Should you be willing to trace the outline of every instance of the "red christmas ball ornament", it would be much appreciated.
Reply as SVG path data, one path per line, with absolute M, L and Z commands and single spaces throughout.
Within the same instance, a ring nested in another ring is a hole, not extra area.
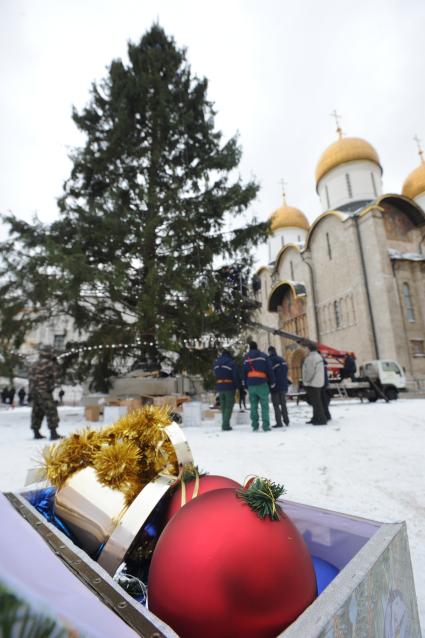
M 148 608 L 173 628 L 181 638 L 273 638 L 293 622 L 316 597 L 316 580 L 312 560 L 302 537 L 292 522 L 275 502 L 279 486 L 263 479 L 257 479 L 245 490 L 226 488 L 208 492 L 191 501 L 176 514 L 163 531 L 154 552 L 149 572 L 148 591 Z
M 179 510 L 193 499 L 200 495 L 213 490 L 225 488 L 241 488 L 240 484 L 229 478 L 217 475 L 205 475 L 197 477 L 199 479 L 194 478 L 184 482 L 184 488 L 181 482 L 172 495 L 166 513 L 166 522 L 170 521 Z

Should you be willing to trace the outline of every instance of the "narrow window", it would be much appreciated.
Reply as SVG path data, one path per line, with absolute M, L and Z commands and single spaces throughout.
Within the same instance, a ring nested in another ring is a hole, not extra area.
M 293 263 L 291 259 L 290 263 L 290 267 L 291 279 L 294 281 L 295 280 L 294 273 Z
M 284 240 L 284 236 L 282 234 L 281 239 L 281 246 L 283 246 L 285 242 Z
M 370 173 L 371 177 L 373 191 L 375 198 L 378 195 L 376 185 L 375 178 L 373 173 Z
M 301 243 L 301 236 L 300 235 L 296 236 L 298 237 L 298 243 Z
M 54 337 L 54 343 L 53 345 L 54 349 L 59 351 L 64 350 L 65 344 L 65 335 L 63 334 L 55 334 Z
M 346 181 L 348 194 L 349 198 L 351 199 L 353 196 L 351 182 L 349 174 L 345 174 Z
M 334 304 L 334 311 L 335 321 L 336 327 L 337 329 L 341 327 L 341 315 L 339 302 L 336 300 L 335 300 L 333 306 Z
M 410 289 L 409 285 L 406 281 L 402 286 L 404 304 L 405 306 L 407 318 L 409 322 L 415 322 L 415 318 L 414 311 Z
M 327 208 L 329 211 L 330 207 L 330 203 L 328 187 L 329 186 L 325 185 L 325 191 L 327 204 Z
M 330 242 L 329 233 L 326 233 L 327 250 L 329 259 L 332 260 L 332 253 L 331 246 Z

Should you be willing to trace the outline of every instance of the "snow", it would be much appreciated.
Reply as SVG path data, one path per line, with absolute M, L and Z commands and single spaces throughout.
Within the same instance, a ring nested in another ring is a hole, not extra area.
M 305 423 L 311 416 L 311 408 L 305 404 L 296 405 L 289 401 L 290 428 L 273 429 L 269 432 L 252 432 L 249 425 L 235 425 L 232 432 L 221 432 L 218 417 L 195 427 L 184 427 L 185 432 L 198 466 L 212 474 L 226 475 L 240 482 L 249 475 L 258 474 L 284 484 L 287 490 L 285 497 L 291 500 L 384 522 L 406 521 L 422 628 L 425 627 L 425 506 L 423 498 L 425 482 L 425 400 L 408 398 L 389 403 L 379 402 L 372 404 L 352 400 L 334 401 L 331 406 L 332 420 L 325 427 L 314 427 Z M 41 457 L 45 441 L 34 441 L 30 427 L 30 408 L 0 408 L 0 491 L 18 491 L 24 484 L 26 473 Z M 59 410 L 61 419 L 60 430 L 65 435 L 86 425 L 83 408 L 62 406 Z M 242 418 L 249 415 L 236 415 Z

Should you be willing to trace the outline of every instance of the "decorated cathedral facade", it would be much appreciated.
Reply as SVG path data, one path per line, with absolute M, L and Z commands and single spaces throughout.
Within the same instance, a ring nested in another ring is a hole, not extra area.
M 407 176 L 400 194 L 382 192 L 382 168 L 378 154 L 371 144 L 360 138 L 344 137 L 338 127 L 339 138 L 324 151 L 316 167 L 316 188 L 323 212 L 310 224 L 303 211 L 284 202 L 271 216 L 271 232 L 268 243 L 269 263 L 258 270 L 255 278 L 256 300 L 262 304 L 256 319 L 261 323 L 309 338 L 339 349 L 354 351 L 359 365 L 363 362 L 378 359 L 396 360 L 404 369 L 411 389 L 425 389 L 425 164 L 420 148 L 420 165 Z M 261 349 L 274 344 L 287 360 L 292 380 L 298 382 L 305 350 L 295 342 L 260 331 L 256 336 Z

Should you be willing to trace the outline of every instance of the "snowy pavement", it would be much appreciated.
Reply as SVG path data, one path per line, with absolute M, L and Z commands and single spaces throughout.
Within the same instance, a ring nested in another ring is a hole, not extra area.
M 390 403 L 362 404 L 355 399 L 331 404 L 332 421 L 325 427 L 314 427 L 305 423 L 311 417 L 311 409 L 305 403 L 298 406 L 289 401 L 290 427 L 264 432 L 253 433 L 249 425 L 235 425 L 232 432 L 221 432 L 218 421 L 204 421 L 197 427 L 184 428 L 198 466 L 212 474 L 223 474 L 241 482 L 250 474 L 259 474 L 285 485 L 287 499 L 384 522 L 406 521 L 422 628 L 425 628 L 425 465 L 424 461 L 425 439 L 425 399 L 403 399 Z M 29 427 L 30 407 L 12 409 L 0 408 L 0 491 L 18 490 L 23 486 L 27 469 L 37 462 L 45 442 L 33 440 Z M 60 407 L 60 430 L 64 435 L 86 425 L 82 407 Z

